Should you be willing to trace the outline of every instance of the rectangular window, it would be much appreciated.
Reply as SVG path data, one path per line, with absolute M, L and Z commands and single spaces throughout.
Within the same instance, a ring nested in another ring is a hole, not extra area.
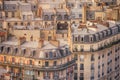
M 8 12 L 5 12 L 6 19 L 8 16 Z
M 49 62 L 46 61 L 45 63 L 45 67 L 48 67 L 49 66 Z
M 32 60 L 29 60 L 29 64 L 32 65 Z
M 12 17 L 15 17 L 15 13 L 13 11 L 12 13 Z
M 80 80 L 84 80 L 84 73 L 80 73 Z
M 91 70 L 94 70 L 94 63 L 92 63 L 91 66 Z
M 0 19 L 2 19 L 2 13 L 0 13 Z
M 53 66 L 56 66 L 57 62 L 58 61 L 54 61 Z
M 91 57 L 91 61 L 92 61 L 96 60 L 94 58 L 94 54 L 92 54 Z
M 80 64 L 80 70 L 84 70 L 84 64 Z
M 2 28 L 2 22 L 0 22 L 0 28 Z

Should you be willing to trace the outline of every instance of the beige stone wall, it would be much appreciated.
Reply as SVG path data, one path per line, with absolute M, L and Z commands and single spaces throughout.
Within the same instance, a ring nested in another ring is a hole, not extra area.
M 95 12 L 95 18 L 97 21 L 99 17 L 102 21 L 103 20 L 105 19 L 105 13 L 103 12 Z
M 38 41 L 40 37 L 40 30 L 14 30 L 13 35 L 15 35 L 19 40 L 19 37 L 24 37 L 22 36 L 26 37 L 26 40 L 29 41 L 30 41 L 30 37 L 33 36 L 33 41 Z M 26 35 L 25 36 L 25 34 L 26 34 Z

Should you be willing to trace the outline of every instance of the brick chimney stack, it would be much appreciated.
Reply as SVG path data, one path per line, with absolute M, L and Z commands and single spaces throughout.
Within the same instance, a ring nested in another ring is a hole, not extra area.
M 86 18 L 88 17 L 86 17 L 87 7 L 85 3 L 82 8 L 82 22 L 85 23 L 86 22 Z
M 20 37 L 18 41 L 18 44 L 21 45 L 26 42 L 26 37 Z
M 40 39 L 38 43 L 38 47 L 41 48 L 42 48 L 44 44 L 44 40 Z

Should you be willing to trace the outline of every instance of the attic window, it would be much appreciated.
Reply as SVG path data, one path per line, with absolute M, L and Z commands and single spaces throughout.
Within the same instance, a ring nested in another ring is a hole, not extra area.
M 54 19 L 54 15 L 51 15 L 51 19 L 53 20 Z
M 49 18 L 48 14 L 47 16 L 46 14 L 44 17 L 45 20 L 48 20 Z
M 11 52 L 10 51 L 10 47 L 7 48 L 7 53 Z
M 4 47 L 3 45 L 0 49 L 0 52 L 3 52 L 4 48 Z
M 61 20 L 62 18 L 62 16 L 60 15 L 58 15 L 58 19 Z
M 15 48 L 14 52 L 17 53 L 18 52 L 18 48 Z
M 69 17 L 66 13 L 64 16 L 65 17 L 63 18 L 68 20 L 68 16 Z

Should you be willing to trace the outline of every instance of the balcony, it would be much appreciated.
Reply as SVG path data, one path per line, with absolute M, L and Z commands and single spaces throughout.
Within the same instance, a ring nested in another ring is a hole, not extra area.
M 105 45 L 102 47 L 100 47 L 96 50 L 93 49 L 89 51 L 84 51 L 86 50 L 82 51 L 84 50 L 78 50 L 77 48 L 73 49 L 73 52 L 94 52 L 106 49 L 107 48 L 109 48 L 115 45 L 120 43 L 120 39 L 116 41 L 108 44 L 109 45 Z
M 22 65 L 18 63 L 6 62 L 0 62 L 0 65 L 3 66 L 8 66 L 18 68 L 31 69 L 44 71 L 44 70 L 48 71 L 52 71 L 56 70 L 54 71 L 58 70 L 62 70 L 69 67 L 74 65 L 76 60 L 77 59 L 74 59 L 70 61 L 64 64 L 63 64 L 56 66 L 47 67 L 43 66 L 42 67 L 34 65 L 30 65 L 24 64 Z

